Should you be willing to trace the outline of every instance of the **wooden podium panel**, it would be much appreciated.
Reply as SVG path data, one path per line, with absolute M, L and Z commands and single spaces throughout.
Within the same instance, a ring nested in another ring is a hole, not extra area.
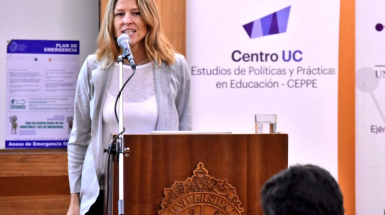
M 124 188 L 125 214 L 156 215 L 161 208 L 161 203 L 164 197 L 164 189 L 171 187 L 175 181 L 183 181 L 192 175 L 199 162 L 204 163 L 209 175 L 218 179 L 227 179 L 228 183 L 235 187 L 245 214 L 263 215 L 260 203 L 260 190 L 264 183 L 273 175 L 288 166 L 288 134 L 282 134 L 211 134 L 209 135 L 125 135 L 125 143 L 130 149 L 129 157 L 124 158 L 125 178 Z M 113 198 L 112 202 L 113 214 L 118 214 L 118 163 L 114 162 Z

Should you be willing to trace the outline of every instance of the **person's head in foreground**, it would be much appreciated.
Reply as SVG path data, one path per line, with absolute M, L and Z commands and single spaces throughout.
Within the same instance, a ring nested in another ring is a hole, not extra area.
M 282 171 L 275 175 L 266 182 L 261 191 L 261 195 L 262 205 L 265 215 L 344 215 L 343 198 L 338 184 L 329 172 L 317 166 L 309 165 L 298 165 Z

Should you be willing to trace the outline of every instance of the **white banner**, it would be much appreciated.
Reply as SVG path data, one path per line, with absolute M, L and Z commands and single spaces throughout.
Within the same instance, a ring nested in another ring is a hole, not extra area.
M 289 134 L 289 165 L 300 163 L 311 163 L 319 165 L 327 169 L 337 178 L 337 98 L 339 15 L 340 2 L 331 0 L 297 1 L 240 0 L 236 2 L 228 0 L 187 0 L 187 60 L 191 69 L 193 130 L 223 130 L 238 133 L 254 133 L 254 114 L 277 114 L 277 131 Z
M 385 19 L 382 9 L 385 5 L 385 1 L 376 0 L 370 1 L 356 0 L 356 104 L 356 210 L 358 215 L 375 214 L 385 214 L 385 110 L 385 98 L 383 93 L 385 90 L 385 54 L 383 48 L 385 45 Z

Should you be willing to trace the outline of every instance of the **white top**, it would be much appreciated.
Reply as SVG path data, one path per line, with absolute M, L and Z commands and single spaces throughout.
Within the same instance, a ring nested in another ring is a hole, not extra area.
M 156 130 L 157 118 L 158 113 L 155 92 L 154 68 L 150 62 L 146 64 L 137 66 L 136 72 L 132 79 L 128 82 L 123 91 L 123 124 L 125 128 L 124 134 L 148 134 L 152 131 Z M 116 119 L 114 110 L 116 97 L 119 91 L 119 66 L 117 63 L 113 65 L 113 72 L 109 86 L 105 103 L 102 110 L 103 118 L 103 146 L 106 150 L 111 139 L 110 134 L 119 134 L 119 127 Z M 123 84 L 133 72 L 130 66 L 123 65 Z M 103 158 L 104 162 L 107 158 L 107 154 Z M 117 114 L 119 110 L 117 106 Z

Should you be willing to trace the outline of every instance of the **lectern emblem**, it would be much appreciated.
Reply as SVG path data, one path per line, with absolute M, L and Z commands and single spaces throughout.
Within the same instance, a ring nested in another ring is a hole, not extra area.
M 160 215 L 241 215 L 244 209 L 240 207 L 241 203 L 234 187 L 225 180 L 216 179 L 208 175 L 208 171 L 204 167 L 204 163 L 199 163 L 193 172 L 193 176 L 188 178 L 184 181 L 177 181 L 169 188 L 164 189 L 165 198 L 162 201 L 161 205 L 162 209 L 157 213 Z

